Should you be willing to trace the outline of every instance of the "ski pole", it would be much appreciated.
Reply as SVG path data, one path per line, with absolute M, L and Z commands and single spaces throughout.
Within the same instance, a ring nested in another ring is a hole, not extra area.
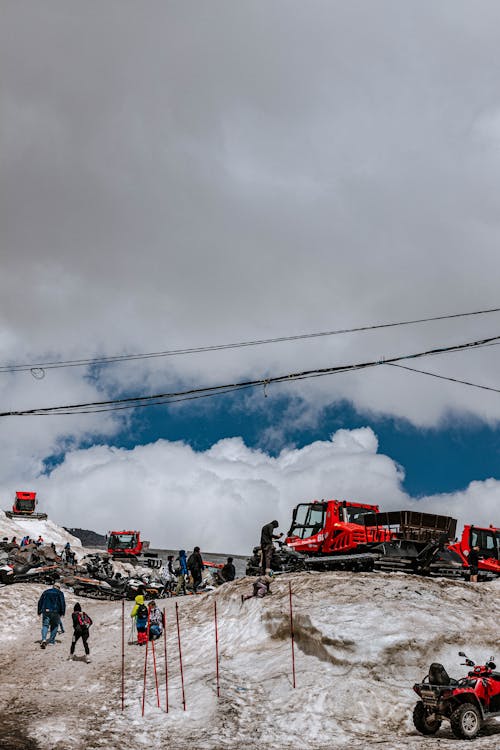
M 217 697 L 220 697 L 219 672 L 219 661 L 218 640 L 218 636 L 217 613 L 217 603 L 218 602 L 214 601 L 214 612 L 215 634 L 215 642 L 216 664 L 216 677 L 217 693 Z
M 124 709 L 124 679 L 125 657 L 125 602 L 122 598 L 122 612 L 121 643 L 121 647 L 122 651 L 121 656 L 121 704 L 122 712 Z
M 178 604 L 176 601 L 176 617 L 177 625 L 178 643 L 179 655 L 180 669 L 182 692 L 182 696 L 183 706 L 184 712 L 186 709 L 186 704 L 184 686 L 183 666 L 182 661 L 182 656 L 181 643 L 180 632 L 179 615 L 178 608 Z
M 163 609 L 164 625 L 164 649 L 165 671 L 165 680 L 166 702 L 166 712 L 168 713 L 169 709 L 168 690 L 168 672 L 167 649 L 167 622 L 165 608 Z
M 292 661 L 293 685 L 294 689 L 296 686 L 295 667 L 294 644 L 294 639 L 293 616 L 292 593 L 291 582 L 289 582 L 289 592 L 290 614 L 290 627 L 291 639 Z

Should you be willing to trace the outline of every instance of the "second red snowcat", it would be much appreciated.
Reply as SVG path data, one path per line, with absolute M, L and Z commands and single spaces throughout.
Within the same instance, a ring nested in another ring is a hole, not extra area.
M 161 567 L 161 559 L 159 559 L 157 553 L 149 552 L 149 542 L 142 542 L 140 536 L 140 531 L 130 531 L 110 531 L 108 534 L 108 553 L 115 559 L 124 559 L 130 562 L 142 562 L 149 567 L 154 568 Z

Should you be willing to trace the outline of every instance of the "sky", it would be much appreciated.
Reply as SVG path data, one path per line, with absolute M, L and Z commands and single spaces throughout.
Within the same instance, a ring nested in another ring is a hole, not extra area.
M 88 2 L 3 0 L 0 7 L 0 401 L 3 412 L 181 391 L 390 358 L 500 336 L 500 312 L 357 332 L 108 364 L 14 371 L 11 366 L 208 347 L 498 308 L 500 174 L 499 7 L 497 2 L 377 2 L 216 1 L 212 3 L 94 0 Z M 499 524 L 500 394 L 383 365 L 367 369 L 290 382 L 169 405 L 86 414 L 0 417 L 0 493 L 7 508 L 15 489 L 33 489 L 56 522 L 102 531 L 126 525 L 143 529 L 155 544 L 244 552 L 257 542 L 261 525 L 277 515 L 285 532 L 295 503 L 317 497 L 337 497 L 394 506 L 445 508 L 460 521 Z M 407 365 L 445 376 L 499 389 L 497 345 L 412 360 Z

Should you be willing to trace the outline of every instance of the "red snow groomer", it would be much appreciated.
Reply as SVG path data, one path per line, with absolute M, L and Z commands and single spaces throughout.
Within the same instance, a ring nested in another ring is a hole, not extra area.
M 133 531 L 112 531 L 108 532 L 108 553 L 115 559 L 122 559 L 131 563 L 140 562 L 151 568 L 157 568 L 161 567 L 162 562 L 157 553 L 149 552 L 149 541 L 142 542 L 140 538 L 140 531 L 135 530 Z
M 11 511 L 5 511 L 6 516 L 10 518 L 22 518 L 43 520 L 47 519 L 47 513 L 36 513 L 35 509 L 38 502 L 36 498 L 36 492 L 32 492 L 16 491 L 14 503 Z
M 286 540 L 287 546 L 306 555 L 307 567 L 325 568 L 368 569 L 374 568 L 388 571 L 431 572 L 431 567 L 439 561 L 447 567 L 451 562 L 453 567 L 461 570 L 462 565 L 458 558 L 445 550 L 444 541 L 454 537 L 456 529 L 456 520 L 450 517 L 412 511 L 379 512 L 377 505 L 331 500 L 300 504 L 293 511 L 292 525 Z
M 446 549 L 445 543 L 454 538 L 456 529 L 456 520 L 450 517 L 412 511 L 397 511 L 381 514 L 377 505 L 342 501 L 331 499 L 298 504 L 293 510 L 292 523 L 285 542 L 273 558 L 270 565 L 274 571 L 290 571 L 304 569 L 329 570 L 341 569 L 350 570 L 371 570 L 375 568 L 387 571 L 400 571 L 428 574 L 444 575 L 444 571 L 461 574 L 462 562 L 459 557 Z M 253 557 L 247 563 L 247 575 L 255 574 L 260 568 L 259 548 L 255 548 Z
M 483 528 L 472 525 L 466 525 L 462 533 L 460 540 L 450 545 L 449 549 L 459 556 L 465 568 L 469 568 L 469 559 L 470 550 L 474 547 L 479 547 L 478 556 L 479 554 L 478 568 L 481 579 L 493 578 L 500 575 L 500 529 L 491 525 L 487 528 Z
M 141 553 L 143 548 L 143 544 L 140 538 L 140 532 L 136 530 L 134 531 L 111 531 L 108 535 L 108 553 L 115 558 L 137 558 Z

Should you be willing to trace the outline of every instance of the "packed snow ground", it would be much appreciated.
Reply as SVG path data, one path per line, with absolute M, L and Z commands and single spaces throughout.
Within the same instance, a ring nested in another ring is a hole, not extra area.
M 465 673 L 457 653 L 461 649 L 480 661 L 494 653 L 500 659 L 498 628 L 500 620 L 500 581 L 478 585 L 394 574 L 355 574 L 337 572 L 284 575 L 273 580 L 271 596 L 241 603 L 241 594 L 251 592 L 251 579 L 241 579 L 206 594 L 162 601 L 167 613 L 169 713 L 165 713 L 165 670 L 163 638 L 156 646 L 161 709 L 157 707 L 152 655 L 149 651 L 145 715 L 141 717 L 145 648 L 126 644 L 125 705 L 121 711 L 121 603 L 80 600 L 93 619 L 90 641 L 92 662 L 67 661 L 71 637 L 70 616 L 65 616 L 65 631 L 54 648 L 39 649 L 40 622 L 36 615 L 36 604 L 44 585 L 20 584 L 0 589 L 0 665 L 2 677 L 0 688 L 0 747 L 10 750 L 78 750 L 167 747 L 171 750 L 241 748 L 272 750 L 382 747 L 393 750 L 472 747 L 453 738 L 448 725 L 444 724 L 436 738 L 423 738 L 412 727 L 411 712 L 417 699 L 411 685 L 423 677 L 432 661 L 441 661 L 453 677 Z M 472 745 L 479 750 L 500 750 L 500 722 L 494 720 Z M 289 580 L 293 588 L 297 688 L 293 689 L 289 621 Z M 178 603 L 185 682 L 186 711 L 182 704 L 175 612 Z M 214 619 L 214 601 L 218 611 L 220 666 L 220 699 L 216 693 Z M 132 602 L 125 602 L 125 640 L 129 640 Z M 71 612 L 76 597 L 66 590 L 67 606 Z M 83 657 L 81 642 L 76 655 Z

